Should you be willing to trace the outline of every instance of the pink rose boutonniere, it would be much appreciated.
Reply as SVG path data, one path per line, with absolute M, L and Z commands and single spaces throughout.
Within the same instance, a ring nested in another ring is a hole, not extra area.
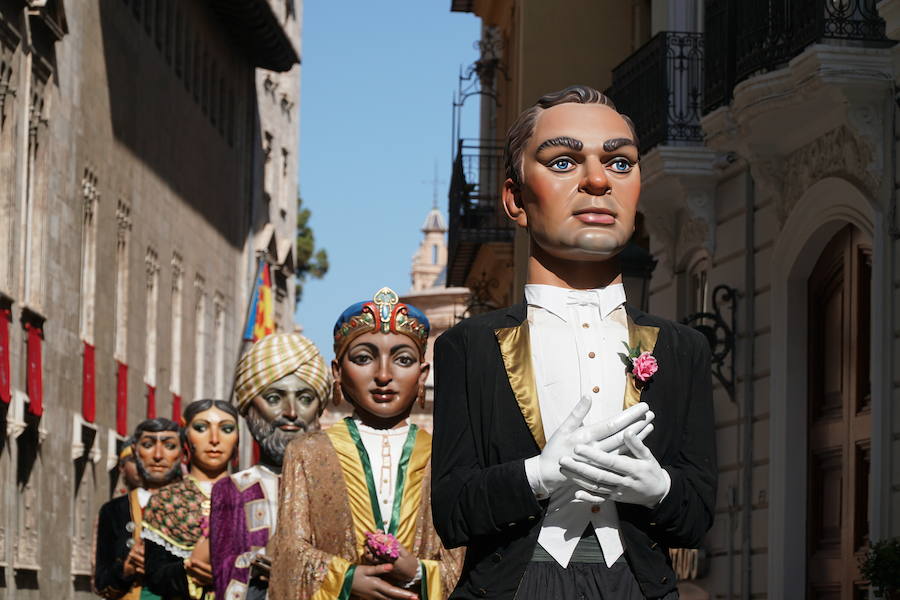
M 396 537 L 389 533 L 378 530 L 377 532 L 365 532 L 365 546 L 373 555 L 378 563 L 393 563 L 399 556 L 400 545 Z
M 648 351 L 642 351 L 639 345 L 633 348 L 623 342 L 628 352 L 619 354 L 628 371 L 634 376 L 636 380 L 642 384 L 646 384 L 658 370 L 658 363 L 655 357 Z

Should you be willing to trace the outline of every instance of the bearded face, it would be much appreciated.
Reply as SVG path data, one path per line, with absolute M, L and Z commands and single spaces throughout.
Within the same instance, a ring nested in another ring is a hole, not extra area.
M 289 442 L 305 431 L 318 430 L 318 419 L 322 402 L 313 388 L 295 374 L 292 373 L 274 382 L 266 388 L 250 402 L 245 418 L 252 435 L 259 445 L 265 457 L 276 466 L 281 466 L 285 450 Z
M 155 488 L 168 484 L 180 475 L 182 451 L 178 435 L 176 431 L 148 432 L 144 431 L 135 443 L 134 447 L 137 469 L 146 487 Z

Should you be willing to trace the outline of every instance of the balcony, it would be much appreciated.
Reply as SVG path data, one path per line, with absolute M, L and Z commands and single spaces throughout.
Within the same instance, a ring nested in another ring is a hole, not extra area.
M 885 36 L 885 24 L 875 8 L 876 0 L 706 0 L 705 24 L 707 53 L 705 64 L 704 114 L 730 102 L 735 85 L 756 74 L 781 68 L 811 44 L 825 42 L 880 47 L 892 46 L 894 42 Z
M 512 243 L 514 230 L 513 225 L 500 207 L 500 191 L 504 176 L 503 145 L 496 141 L 459 139 L 457 147 L 449 191 L 449 220 L 447 286 L 464 286 L 469 272 L 481 245 L 493 242 Z
M 703 143 L 703 132 L 700 126 L 700 109 L 702 105 L 704 37 L 699 33 L 660 32 L 612 71 L 613 84 L 606 92 L 615 102 L 618 110 L 632 119 L 637 131 L 640 151 L 643 155 L 659 144 L 693 145 Z

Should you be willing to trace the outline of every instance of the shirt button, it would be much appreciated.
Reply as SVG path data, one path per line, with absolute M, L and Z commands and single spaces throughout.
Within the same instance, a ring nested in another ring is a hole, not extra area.
M 594 352 L 589 352 L 588 355 L 588 357 L 592 359 L 596 356 Z
M 592 390 L 594 393 L 598 393 L 600 390 L 600 388 L 598 386 L 594 386 L 592 389 Z
M 661 576 L 660 583 L 663 584 L 664 584 L 668 582 L 668 578 L 667 576 L 663 576 L 662 578 Z
M 582 327 L 585 328 L 589 328 L 590 326 L 590 324 L 588 323 L 582 323 Z
M 600 508 L 599 506 L 595 505 L 591 507 L 591 511 L 592 513 L 596 513 L 599 512 Z

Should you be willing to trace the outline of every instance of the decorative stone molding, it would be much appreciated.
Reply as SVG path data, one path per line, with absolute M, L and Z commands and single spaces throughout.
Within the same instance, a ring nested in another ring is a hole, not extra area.
M 701 249 L 712 255 L 715 247 L 715 222 L 714 193 L 718 175 L 714 165 L 717 155 L 716 150 L 699 146 L 656 146 L 641 161 L 642 183 L 641 207 L 650 234 L 660 242 L 664 249 L 660 259 L 676 272 L 687 259 Z
M 877 161 L 870 146 L 866 144 L 846 127 L 842 126 L 837 129 L 829 132 L 796 151 L 787 165 L 783 181 L 782 193 L 776 198 L 779 218 L 782 224 L 806 190 L 818 181 L 830 176 L 836 176 L 847 180 L 857 186 L 868 196 L 873 197 L 877 194 L 882 171 L 876 168 Z
M 98 434 L 97 426 L 87 422 L 79 415 L 73 415 L 72 428 L 71 460 L 75 461 L 86 458 L 94 464 L 98 464 L 101 458 L 101 450 L 97 442 Z
M 155 284 L 155 278 L 160 270 L 157 252 L 152 247 L 148 247 L 145 256 L 145 268 L 147 279 L 147 287 L 149 292 Z
M 877 4 L 877 10 L 879 14 L 885 22 L 886 26 L 886 36 L 895 40 L 900 40 L 900 0 L 880 0 Z
M 791 61 L 786 68 L 753 77 L 735 86 L 733 103 L 706 115 L 702 121 L 709 145 L 721 151 L 735 152 L 748 161 L 760 202 L 775 201 L 782 226 L 804 190 L 825 177 L 836 176 L 850 181 L 872 199 L 886 197 L 885 163 L 890 141 L 889 126 L 894 86 L 891 50 L 818 44 L 810 47 Z

